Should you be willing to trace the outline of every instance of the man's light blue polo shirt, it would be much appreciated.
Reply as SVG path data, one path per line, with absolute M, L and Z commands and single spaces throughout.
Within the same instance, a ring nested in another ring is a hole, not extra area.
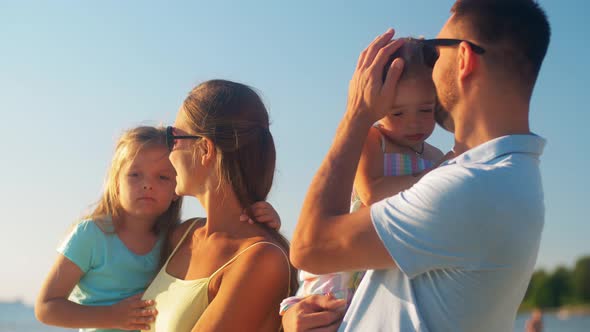
M 371 206 L 371 216 L 376 232 L 398 266 L 394 269 L 369 271 L 364 278 L 340 327 L 341 331 L 513 331 L 517 309 L 524 295 L 536 261 L 544 220 L 544 202 L 539 163 L 545 141 L 536 135 L 510 135 L 491 140 L 460 155 L 427 174 L 412 188 Z

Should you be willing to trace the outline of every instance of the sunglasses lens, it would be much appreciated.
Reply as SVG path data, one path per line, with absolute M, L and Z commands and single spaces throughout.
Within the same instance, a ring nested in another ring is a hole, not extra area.
M 174 133 L 173 132 L 174 128 L 172 126 L 168 126 L 166 130 L 166 144 L 169 150 L 172 151 L 174 147 L 175 143 Z
M 423 52 L 424 62 L 428 67 L 433 68 L 435 64 L 438 59 L 439 55 L 437 50 L 436 47 L 432 46 L 433 45 L 424 44 L 423 47 Z

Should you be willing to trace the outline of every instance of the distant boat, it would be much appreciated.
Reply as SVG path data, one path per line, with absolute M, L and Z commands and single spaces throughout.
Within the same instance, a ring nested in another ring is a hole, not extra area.
M 570 314 L 569 310 L 564 308 L 565 309 L 559 309 L 556 315 L 556 317 L 560 320 L 568 320 L 571 316 L 571 312 Z
M 574 316 L 589 316 L 590 314 L 590 308 L 586 306 L 568 306 L 559 309 L 556 314 L 556 317 L 561 320 L 567 320 Z

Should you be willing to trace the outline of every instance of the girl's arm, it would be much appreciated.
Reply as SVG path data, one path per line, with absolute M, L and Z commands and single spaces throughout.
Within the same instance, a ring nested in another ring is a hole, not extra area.
M 78 266 L 67 258 L 60 254 L 45 280 L 35 305 L 35 314 L 37 319 L 45 324 L 70 328 L 112 328 L 128 330 L 149 329 L 148 322 L 153 321 L 155 314 L 155 310 L 145 308 L 154 305 L 153 301 L 142 301 L 139 295 L 131 297 L 111 306 L 87 306 L 78 304 L 68 300 L 69 295 L 84 273 Z
M 413 186 L 420 178 L 424 173 L 419 176 L 410 175 L 404 176 L 384 176 L 384 159 L 381 147 L 381 135 L 378 129 L 373 127 L 368 134 L 362 151 L 354 181 L 354 187 L 364 205 L 368 206 L 383 199 L 394 195 Z
M 243 254 L 226 269 L 222 277 L 220 286 L 215 296 L 192 330 L 193 332 L 212 331 L 269 331 L 276 332 L 280 325 L 280 317 L 277 310 L 282 299 L 288 295 L 289 275 L 289 265 L 283 253 L 277 248 L 271 245 L 257 245 Z

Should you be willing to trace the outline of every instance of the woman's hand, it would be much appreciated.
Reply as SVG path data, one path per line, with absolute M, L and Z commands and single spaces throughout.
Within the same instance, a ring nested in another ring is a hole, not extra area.
M 271 228 L 279 230 L 281 226 L 281 222 L 280 217 L 277 212 L 271 204 L 265 201 L 261 201 L 253 204 L 250 209 L 251 209 L 252 216 L 248 216 L 246 208 L 240 217 L 240 220 L 249 222 L 250 224 L 254 224 L 255 221 L 266 225 Z
M 142 294 L 138 294 L 123 300 L 115 304 L 111 307 L 114 326 L 113 328 L 125 330 L 149 330 L 150 328 L 149 323 L 154 321 L 157 314 L 157 310 L 151 307 L 156 303 L 152 300 L 142 300 L 141 298 Z
M 282 319 L 283 327 L 286 332 L 323 331 L 328 332 L 337 330 L 341 322 L 345 312 L 346 304 L 346 300 L 339 300 L 334 298 L 330 295 L 312 295 L 303 299 L 285 312 Z

